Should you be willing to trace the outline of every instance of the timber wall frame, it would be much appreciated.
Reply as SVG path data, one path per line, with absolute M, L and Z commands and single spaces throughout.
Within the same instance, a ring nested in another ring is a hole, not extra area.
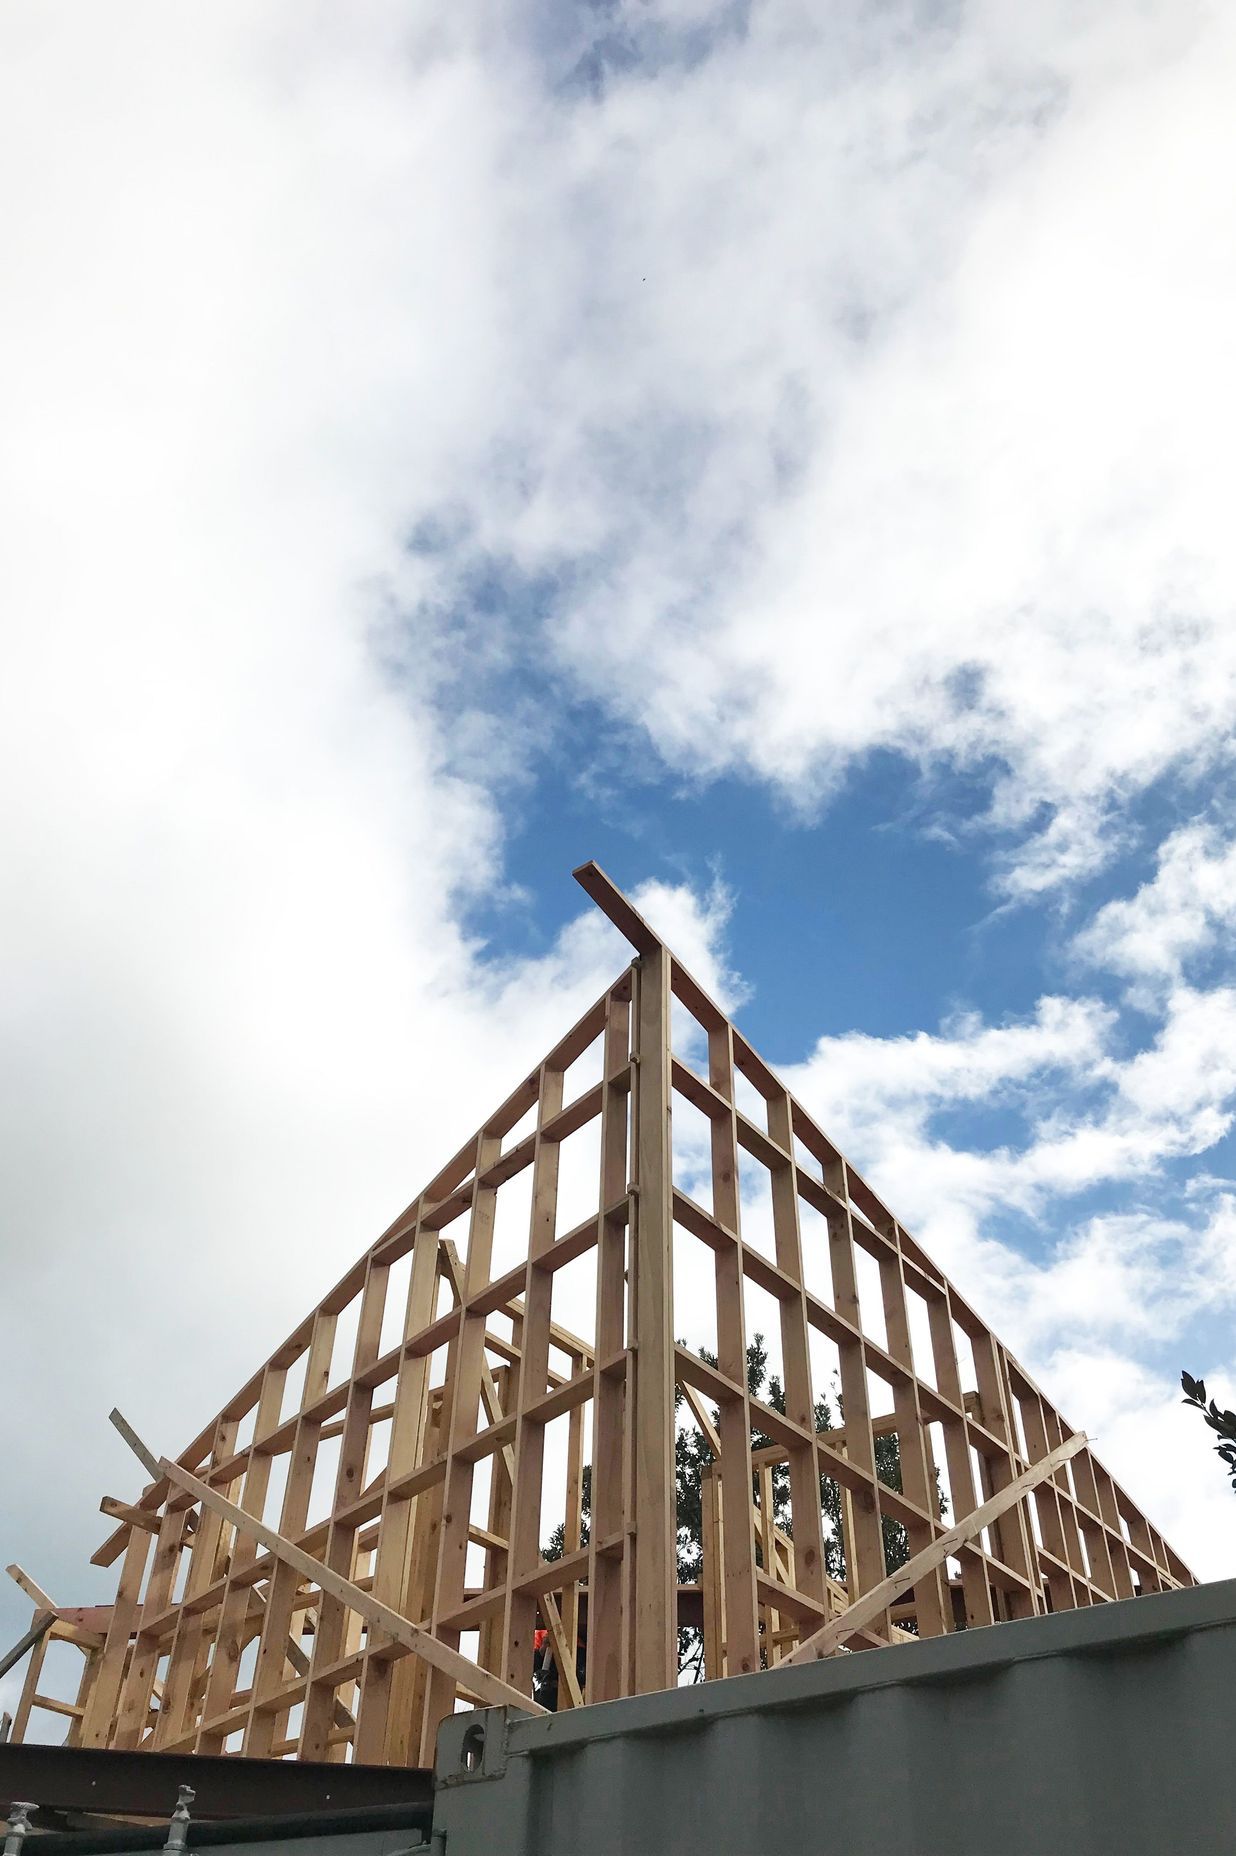
M 1194 1584 L 1194 1577 L 990 1331 L 605 875 L 587 864 L 575 876 L 637 950 L 631 965 L 187 1449 L 130 1504 L 104 1498 L 118 1526 L 93 1559 L 120 1572 L 113 1606 L 59 1612 L 34 1646 L 12 1738 L 23 1739 L 38 1708 L 68 1715 L 73 1745 L 418 1765 L 431 1763 L 439 1723 L 459 1706 L 531 1695 L 533 1631 L 543 1623 L 561 1649 L 560 1707 L 673 1687 L 680 1623 L 702 1624 L 707 1676 L 742 1674 L 794 1658 L 813 1637 L 852 1650 Z M 699 1590 L 676 1587 L 675 1429 L 697 1424 L 714 1456 L 703 1482 L 703 1574 Z M 910 1556 L 942 1550 L 911 1589 L 847 1634 L 844 1613 L 887 1579 L 883 1517 L 901 1524 Z M 750 1395 L 745 1371 L 757 1297 L 785 1385 L 784 1413 Z M 40 1695 L 42 1657 L 59 1636 L 85 1656 L 76 1702 Z M 1037 1463 L 1039 1483 L 944 1558 L 945 1529 L 989 1504 Z M 586 1140 L 587 1215 L 563 1225 L 563 1157 L 574 1136 Z M 522 1180 L 522 1218 L 513 1262 L 496 1245 L 500 1207 Z M 901 1489 L 877 1475 L 876 1436 L 898 1437 Z M 771 1494 L 774 1465 L 787 1468 L 792 1522 L 779 1526 Z M 716 1366 L 675 1340 L 702 1317 Z M 822 1394 L 839 1403 L 844 1428 L 816 1432 L 814 1410 Z M 674 1114 L 697 1130 L 693 1172 L 676 1149 Z M 578 1693 L 568 1648 L 586 1628 L 586 1681 Z M 768 1214 L 742 1234 L 756 1175 Z M 837 1485 L 838 1528 L 822 1505 L 822 1477 Z M 591 1526 L 585 1541 L 581 1490 L 591 1463 Z M 826 1547 L 831 1530 L 844 1577 L 829 1577 Z M 562 1527 L 560 1557 L 542 1556 L 553 1526 Z

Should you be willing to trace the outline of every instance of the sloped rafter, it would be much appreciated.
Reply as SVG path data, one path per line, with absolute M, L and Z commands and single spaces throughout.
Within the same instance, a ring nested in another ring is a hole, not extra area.
M 479 1697 L 531 1693 L 534 1630 L 544 1622 L 559 1650 L 586 1638 L 583 1699 L 591 1703 L 673 1684 L 680 1624 L 703 1628 L 706 1675 L 725 1676 L 828 1649 L 859 1648 L 1193 1583 L 1191 1574 L 1005 1349 L 603 872 L 590 863 L 575 876 L 636 949 L 629 967 L 186 1450 L 132 1502 L 103 1498 L 117 1525 L 93 1561 L 120 1567 L 116 1602 L 75 1627 L 84 1676 L 72 1706 L 40 1696 L 37 1650 L 14 1723 L 16 1738 L 48 1704 L 70 1717 L 69 1739 L 84 1745 L 427 1764 L 443 1716 Z M 675 1394 L 714 1455 L 703 1481 L 703 1590 L 676 1586 Z M 751 1396 L 745 1368 L 751 1292 L 772 1298 L 785 1410 Z M 674 1104 L 706 1133 L 691 1173 L 676 1165 Z M 755 1231 L 741 1188 L 748 1169 L 763 1174 L 768 1228 Z M 890 1578 L 885 1522 L 899 1523 L 913 1583 Z M 816 1399 L 837 1391 L 844 1428 L 816 1432 Z M 716 1364 L 677 1340 L 703 1314 Z M 511 1251 L 506 1206 L 523 1187 L 524 1236 Z M 773 1474 L 790 1502 L 787 1527 L 773 1514 Z M 581 1512 L 585 1462 L 592 1464 L 590 1532 Z M 886 1440 L 895 1437 L 898 1488 L 889 1485 Z M 833 1362 L 837 1385 L 821 1384 L 820 1350 Z M 557 1525 L 561 1552 L 544 1556 Z

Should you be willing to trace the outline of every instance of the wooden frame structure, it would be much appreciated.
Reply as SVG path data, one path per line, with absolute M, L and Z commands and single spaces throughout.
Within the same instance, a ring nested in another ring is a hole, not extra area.
M 460 1705 L 530 1699 L 535 1629 L 556 1645 L 562 1706 L 657 1690 L 677 1682 L 679 1628 L 701 1629 L 707 1677 L 1195 1583 L 1191 1574 L 997 1339 L 605 875 L 587 864 L 575 876 L 636 949 L 627 969 L 174 1463 L 145 1456 L 152 1478 L 137 1501 L 100 1504 L 118 1524 L 93 1561 L 120 1569 L 113 1605 L 69 1613 L 21 1575 L 48 1627 L 36 1639 L 12 1737 L 26 1735 L 32 1711 L 52 1706 L 78 1745 L 430 1764 L 439 1722 Z M 675 1426 L 695 1424 L 713 1457 L 702 1482 L 703 1580 L 687 1591 L 677 1585 Z M 75 1703 L 39 1694 L 41 1658 L 56 1635 L 74 1641 L 86 1660 Z M 762 1326 L 776 1352 L 785 1397 L 774 1407 L 749 1392 L 747 1339 Z M 906 1565 L 890 1579 L 885 1519 L 903 1528 Z M 817 1429 L 816 1401 L 831 1388 L 844 1426 Z M 876 1439 L 896 1435 L 898 1476 L 881 1474 Z M 582 1689 L 571 1651 L 587 1640 Z

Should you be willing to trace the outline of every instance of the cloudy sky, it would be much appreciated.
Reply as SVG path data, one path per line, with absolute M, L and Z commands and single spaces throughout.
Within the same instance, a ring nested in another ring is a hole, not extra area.
M 0 1077 L 6 1376 L 0 1423 L 5 1548 L 65 1604 L 109 1596 L 109 1576 L 88 1569 L 102 1493 L 132 1498 L 141 1478 L 105 1421 L 116 1402 L 158 1449 L 179 1449 L 615 972 L 627 953 L 568 879 L 592 855 L 624 885 L 1079 1425 L 1201 1574 L 1236 1574 L 1236 1504 L 1175 1379 L 1185 1365 L 1236 1404 L 1236 825 L 1236 536 L 1233 529 L 1236 13 L 1200 0 L 629 0 L 80 5 L 11 0 L 0 15 L 2 675 L 0 686 Z M 16 1588 L 0 1599 L 6 1643 L 29 1619 Z

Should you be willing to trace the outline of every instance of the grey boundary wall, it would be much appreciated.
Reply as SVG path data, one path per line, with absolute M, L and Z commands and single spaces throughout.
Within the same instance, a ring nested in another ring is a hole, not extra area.
M 434 1829 L 454 1856 L 833 1856 L 1236 1856 L 1236 1580 L 1039 1618 L 534 1719 L 500 1708 L 458 1715 L 443 1724 L 438 1744 Z
M 276 1846 L 300 1856 L 401 1856 L 427 1848 L 431 1856 L 851 1856 L 1236 1856 L 1236 1798 L 1232 1755 L 1236 1692 L 1236 1580 L 1012 1623 L 535 1718 L 505 1707 L 454 1715 L 439 1732 L 432 1807 L 424 1794 L 426 1774 L 408 1771 L 408 1803 L 253 1822 L 192 1823 L 187 1844 L 237 1856 L 264 1856 Z M 27 1856 L 124 1856 L 162 1844 L 164 1833 L 111 1831 L 28 1838 Z M 179 1777 L 192 1782 L 192 1758 Z

